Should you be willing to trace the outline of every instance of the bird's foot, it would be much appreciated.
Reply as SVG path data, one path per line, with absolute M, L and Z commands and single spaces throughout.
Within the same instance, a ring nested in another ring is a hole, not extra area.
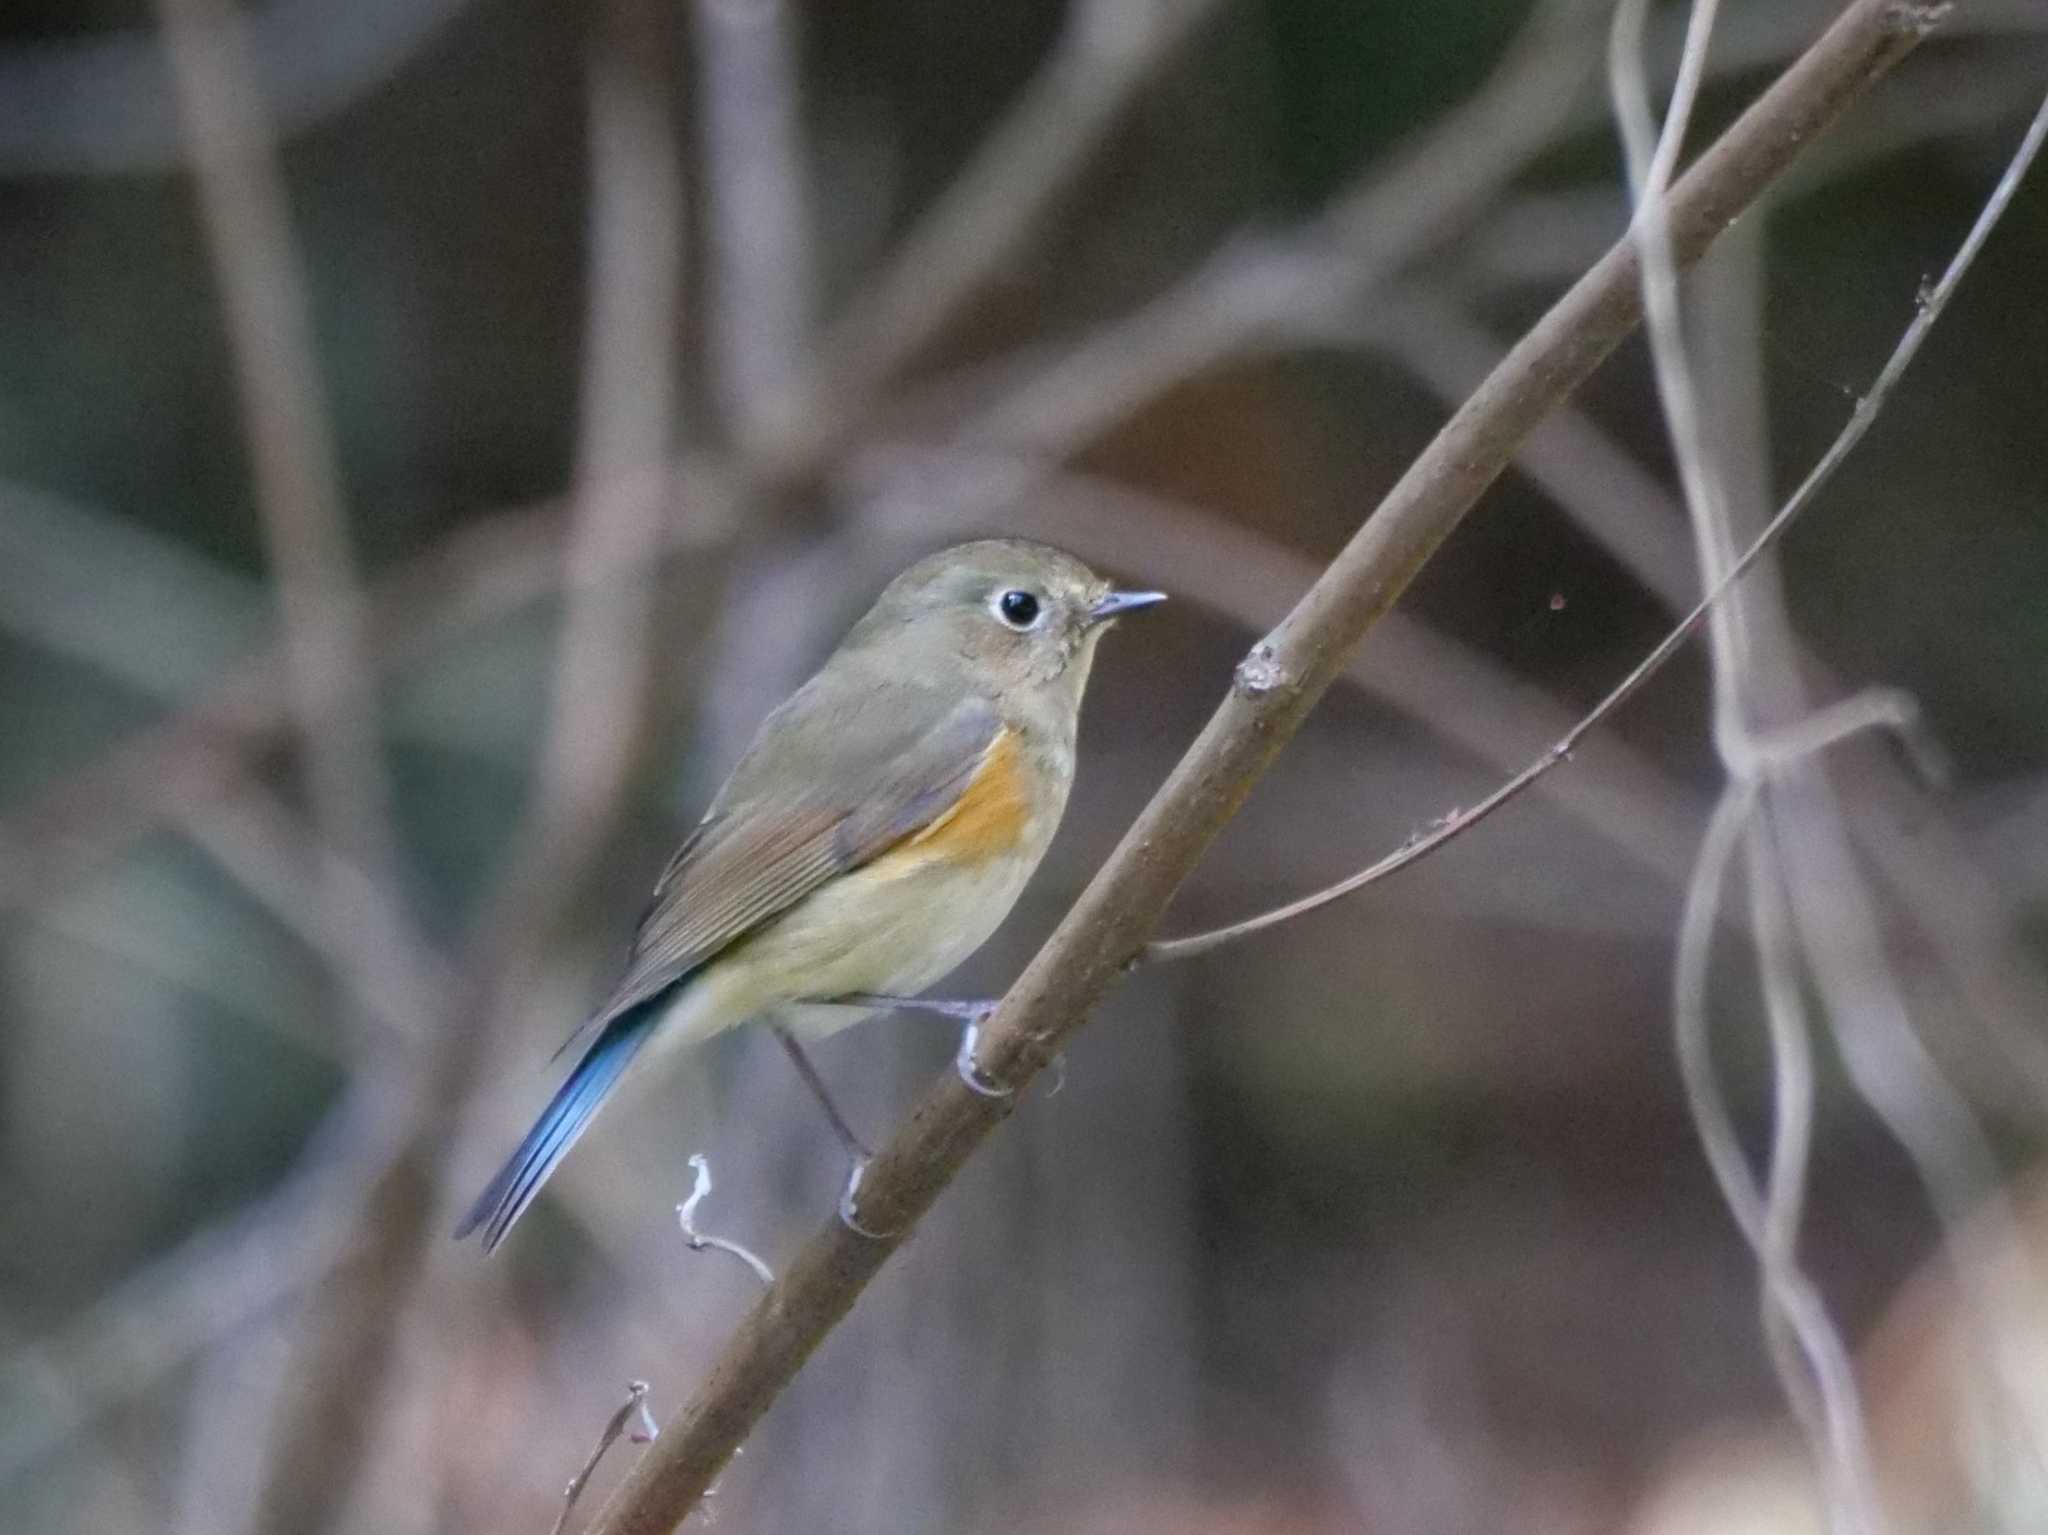
M 986 1098 L 1003 1099 L 1014 1095 L 1014 1087 L 997 1082 L 982 1071 L 976 1059 L 976 1054 L 982 1019 L 988 1015 L 986 1011 L 969 1020 L 962 1031 L 959 1048 L 955 1058 L 956 1071 L 965 1085 L 975 1093 Z
M 1000 999 L 960 999 L 909 997 L 878 993 L 851 993 L 833 1000 L 841 1004 L 869 1007 L 883 1007 L 927 1012 L 961 1020 L 964 1024 L 959 1050 L 956 1055 L 956 1069 L 963 1082 L 979 1096 L 997 1099 L 1013 1096 L 1014 1088 L 995 1081 L 981 1070 L 975 1058 L 981 1025 L 996 1008 Z
M 857 1195 L 870 1160 L 867 1156 L 855 1156 L 838 1204 L 838 1214 L 842 1224 L 856 1235 L 871 1240 L 886 1240 L 895 1233 L 875 1229 L 863 1223 L 860 1217 L 857 1204 Z

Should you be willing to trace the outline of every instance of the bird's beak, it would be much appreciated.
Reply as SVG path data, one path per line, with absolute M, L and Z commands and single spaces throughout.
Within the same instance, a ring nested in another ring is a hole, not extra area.
M 1167 600 L 1165 593 L 1154 591 L 1111 591 L 1096 601 L 1088 610 L 1088 618 L 1091 625 L 1106 622 L 1126 613 L 1150 607 Z

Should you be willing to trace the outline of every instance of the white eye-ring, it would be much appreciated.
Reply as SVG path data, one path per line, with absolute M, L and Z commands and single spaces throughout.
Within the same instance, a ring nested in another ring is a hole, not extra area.
M 1023 588 L 1007 588 L 998 592 L 991 600 L 991 610 L 997 618 L 1009 628 L 1021 632 L 1036 628 L 1043 620 L 1046 606 L 1035 593 Z

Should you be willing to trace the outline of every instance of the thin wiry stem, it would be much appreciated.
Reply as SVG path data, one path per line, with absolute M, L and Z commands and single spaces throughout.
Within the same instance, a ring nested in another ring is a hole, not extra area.
M 1817 497 L 1875 421 L 2005 209 L 2048 134 L 2048 103 L 2043 103 L 1996 187 L 1938 282 L 1919 297 L 1915 315 L 1841 431 L 1772 518 L 1677 625 L 1564 736 L 1501 787 L 1476 804 L 1453 815 L 1356 874 L 1259 915 L 1210 930 L 1147 944 L 1142 959 L 1147 963 L 1194 958 L 1236 940 L 1308 914 L 1378 882 L 1472 828 L 1570 757 L 1582 739 L 1634 696 L 1677 653 L 1729 591 L 1772 549 Z
M 1758 1253 L 1763 1269 L 1766 1333 L 1784 1390 L 1829 1479 L 1829 1507 L 1848 1529 L 1882 1529 L 1869 1465 L 1867 1435 L 1848 1351 L 1824 1304 L 1796 1261 L 1796 1229 L 1811 1116 L 1811 1076 L 1803 1026 L 1796 1013 L 1773 1016 L 1773 1063 L 1791 1068 L 1779 1079 L 1769 1190 L 1759 1191 L 1712 1063 L 1707 1017 L 1707 972 L 1728 864 L 1747 837 L 1753 852 L 1760 783 L 1751 779 L 1731 779 L 1708 826 L 1682 911 L 1673 976 L 1675 1039 L 1686 1096 L 1708 1163 L 1738 1226 Z M 1759 925 L 1758 961 L 1789 959 L 1782 928 Z M 1793 972 L 1764 970 L 1768 988 Z M 1752 889 L 1766 870 L 1752 857 Z M 1787 1333 L 1800 1351 L 1797 1358 L 1783 1344 Z
M 1734 557 L 1729 541 L 1728 499 L 1719 462 L 1710 452 L 1679 310 L 1680 297 L 1662 200 L 1683 143 L 1710 44 L 1718 0 L 1696 0 L 1691 9 L 1676 86 L 1661 131 L 1655 127 L 1641 55 L 1647 0 L 1620 0 L 1610 29 L 1608 73 L 1636 211 L 1630 228 L 1642 261 L 1646 329 L 1654 373 L 1704 581 L 1710 584 L 1721 578 Z M 1714 609 L 1709 622 L 1714 693 L 1714 731 L 1718 751 L 1733 772 L 1747 749 L 1741 682 L 1746 668 L 1746 641 L 1739 594 Z
M 1854 1472 L 1829 1489 L 1829 1506 L 1851 1506 L 1873 1482 L 1863 1452 L 1868 1439 L 1854 1390 L 1844 1341 L 1817 1307 L 1819 1327 L 1802 1327 L 1804 1301 L 1811 1288 L 1797 1261 L 1812 1143 L 1815 1090 L 1811 1025 L 1806 1013 L 1796 947 L 1780 865 L 1763 820 L 1751 813 L 1744 826 L 1749 909 L 1769 1042 L 1773 1096 L 1768 1159 L 1759 1225 L 1751 1235 L 1762 1271 L 1761 1320 L 1774 1367 L 1808 1445 L 1831 1444 L 1820 1464 Z M 1710 1093 L 1711 1059 L 1698 1087 Z M 1830 1403 L 1847 1405 L 1850 1415 L 1830 1414 Z M 1698 1008 L 1704 1013 L 1703 977 Z
M 1768 805 L 1774 833 L 1783 850 L 1796 930 L 1834 1027 L 1833 1035 L 1851 1085 L 1908 1155 L 1938 1219 L 1953 1233 L 1974 1222 L 1998 1233 L 1985 1249 L 1996 1256 L 1982 1262 L 1953 1244 L 1948 1249 L 1971 1320 L 1966 1339 L 1983 1370 L 1996 1420 L 2025 1426 L 2018 1441 L 2036 1479 L 2048 1472 L 2040 1452 L 2048 1433 L 2020 1346 L 2042 1306 L 2043 1287 L 1999 1183 L 1999 1158 L 1969 1104 L 1946 1078 L 1918 1036 L 1878 928 L 1876 912 L 1840 827 L 1840 810 L 1824 777 L 1810 769 L 1787 778 Z
M 1771 1194 L 1786 1202 L 1774 1206 L 1759 1192 L 1718 1086 L 1708 1045 L 1706 953 L 1727 865 L 1768 786 L 1747 716 L 1752 685 L 1749 633 L 1739 597 L 1716 607 L 1710 627 L 1714 742 L 1730 780 L 1703 846 L 1688 898 L 1674 980 L 1674 1017 L 1687 1098 L 1711 1166 L 1760 1261 L 1764 1332 L 1774 1369 L 1826 1482 L 1828 1518 L 1839 1535 L 1874 1535 L 1886 1527 L 1873 1480 L 1860 1400 L 1841 1337 L 1816 1290 L 1797 1266 L 1798 1194 L 1803 1190 L 1809 1104 L 1779 1085 L 1780 1126 L 1773 1142 Z M 1712 34 L 1715 0 L 1694 0 L 1675 91 L 1661 130 L 1655 126 L 1641 55 L 1647 0 L 1620 0 L 1610 32 L 1609 79 L 1635 210 L 1630 232 L 1641 254 L 1646 336 L 1703 581 L 1708 587 L 1725 578 L 1734 557 L 1731 508 L 1722 465 L 1710 449 L 1680 312 L 1679 281 L 1663 211 L 1664 191 L 1682 145 Z M 1775 1060 L 1799 1062 L 1805 1022 L 1797 1009 L 1796 951 L 1783 924 L 1755 944 Z M 1752 881 L 1775 889 L 1782 874 L 1770 837 L 1748 837 Z M 1805 1357 L 1785 1345 L 1788 1333 Z M 1799 743 L 1817 752 L 1823 741 Z
M 1745 1231 L 1761 1231 L 1761 1201 L 1738 1133 L 1718 1085 L 1711 1058 L 1706 1008 L 1706 976 L 1728 867 L 1742 843 L 1745 828 L 1756 807 L 1759 787 L 1752 782 L 1730 781 L 1710 819 L 1687 890 L 1678 929 L 1673 986 L 1678 1060 L 1697 1128 L 1709 1164 L 1736 1219 Z

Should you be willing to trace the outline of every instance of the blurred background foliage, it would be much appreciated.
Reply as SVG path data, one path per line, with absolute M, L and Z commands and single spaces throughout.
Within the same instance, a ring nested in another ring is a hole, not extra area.
M 1336 910 L 1122 989 L 1073 1055 L 1062 1091 L 1030 1100 L 772 1418 L 714 1500 L 726 1529 L 1620 1531 L 1689 1437 L 1731 1423 L 1768 1438 L 1777 1406 L 1755 1320 L 1755 1274 L 1698 1153 L 1669 1049 L 1670 953 L 1685 860 L 1716 782 L 1698 658 L 1678 664 L 1571 773 L 1638 772 L 1648 819 L 1537 794 L 1422 867 Z M 277 1217 L 268 1197 L 325 1155 L 317 1131 L 364 1066 L 322 949 L 171 820 L 75 866 L 51 851 L 67 788 L 276 640 L 278 624 L 219 295 L 145 6 L 16 0 L 0 19 L 0 801 L 10 864 L 0 995 L 0 1527 L 35 1531 L 243 1528 L 315 1263 L 248 1292 L 192 1264 L 219 1241 L 224 1275 L 280 1261 L 231 1240 Z M 448 1179 L 473 1184 L 549 1085 L 537 1064 L 597 991 L 659 861 L 759 717 L 902 562 L 970 528 L 1042 533 L 1185 599 L 1105 650 L 1068 829 L 1019 912 L 959 982 L 992 989 L 1016 971 L 1201 722 L 1245 644 L 1349 533 L 1456 401 L 1381 324 L 1449 305 L 1472 336 L 1502 347 L 1623 227 L 1617 152 L 1599 94 L 1599 16 L 1563 123 L 1484 205 L 1439 219 L 1345 325 L 1238 349 L 1084 434 L 1065 480 L 953 522 L 868 503 L 850 449 L 793 494 L 742 499 L 732 537 L 665 563 L 649 763 L 516 1004 L 495 1017 Z M 454 949 L 479 912 L 531 789 L 560 609 L 550 592 L 434 631 L 495 529 L 558 523 L 574 470 L 586 310 L 586 80 L 598 9 L 534 0 L 282 1 L 253 9 L 359 563 L 414 634 L 377 695 L 405 861 L 397 902 L 425 943 Z M 2009 996 L 2034 997 L 2048 844 L 2048 194 L 2025 189 L 1898 400 L 1781 558 L 1792 622 L 1829 694 L 1881 680 L 1917 695 L 1956 768 L 1935 797 L 1871 747 L 1843 783 L 1904 852 L 1966 879 Z M 697 1148 L 721 1173 L 706 1223 L 778 1256 L 829 1209 L 840 1169 L 771 1042 L 727 1040 L 606 1121 L 499 1260 L 438 1244 L 338 1528 L 538 1530 L 628 1377 L 672 1412 L 750 1296 L 744 1274 L 684 1250 L 669 1217 Z M 891 432 L 942 443 L 994 390 L 1199 273 L 1220 244 L 1296 228 L 1481 89 L 1526 17 L 1511 0 L 1277 0 L 1217 7 L 965 308 L 888 388 Z M 1334 693 L 1183 896 L 1172 928 L 1233 916 L 1340 875 L 1481 792 L 1601 694 L 1668 624 L 1667 599 L 1533 473 L 1505 479 L 1418 582 L 1405 608 L 1464 668 Z M 1750 403 L 1769 424 L 1754 482 L 1785 490 L 1839 427 L 1988 190 L 2048 75 L 2039 8 L 1964 4 L 1962 20 L 1853 111 L 1700 284 L 1755 284 Z M 793 7 L 818 311 L 843 314 L 1029 91 L 1068 22 L 1058 5 L 854 1 Z M 1852 1339 L 1869 1332 L 1941 1236 L 1906 1163 L 1826 1067 L 1808 1238 L 1815 1271 Z M 1972 1017 L 1982 1002 L 1929 934 L 1953 914 L 1909 881 L 1885 899 L 1922 1025 L 2019 1170 L 2037 1151 L 2042 1100 Z M 717 388 L 693 13 L 673 6 L 655 34 L 689 173 L 677 443 L 718 454 L 739 435 Z M 877 1134 L 950 1048 L 906 1018 L 827 1045 L 824 1066 Z M 1731 53 L 1702 110 L 1723 123 L 1833 8 L 1729 0 Z M 1631 343 L 1583 394 L 1584 418 L 1626 465 L 1670 477 L 1645 354 Z M 1717 1003 L 1748 1124 L 1767 1103 L 1753 1002 L 1735 967 Z M 251 755 L 258 780 L 303 809 L 298 759 L 282 737 Z M 1164 534 L 1080 493 L 1105 481 L 1163 498 Z M 1687 547 L 1669 506 L 1642 506 L 1667 550 Z M 1632 493 L 1589 460 L 1580 486 Z M 1405 664 L 1375 637 L 1363 671 Z M 671 516 L 703 513 L 684 475 Z

